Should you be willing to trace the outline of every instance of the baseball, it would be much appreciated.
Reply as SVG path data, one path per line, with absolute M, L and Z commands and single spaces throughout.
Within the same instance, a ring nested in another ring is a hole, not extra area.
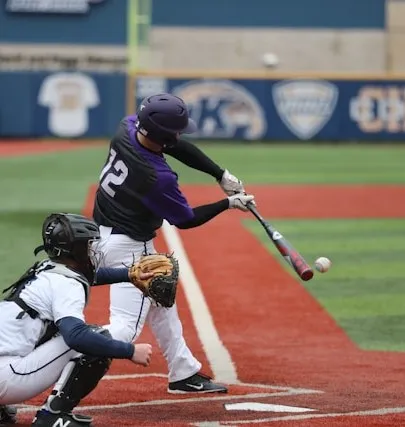
M 328 258 L 324 257 L 319 257 L 315 262 L 315 266 L 316 270 L 322 273 L 324 273 L 328 271 L 331 266 L 332 263 L 331 262 Z
M 279 59 L 277 55 L 273 53 L 269 52 L 264 54 L 263 53 L 262 59 L 263 65 L 266 67 L 273 68 L 278 66 L 279 64 Z

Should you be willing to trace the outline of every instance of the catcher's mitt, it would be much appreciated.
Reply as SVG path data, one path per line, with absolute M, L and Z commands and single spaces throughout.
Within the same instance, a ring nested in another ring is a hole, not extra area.
M 151 298 L 159 305 L 166 307 L 172 307 L 175 301 L 179 272 L 179 268 L 178 261 L 171 255 L 158 253 L 141 257 L 139 261 L 133 264 L 129 269 L 129 277 L 132 283 L 142 291 L 144 295 Z M 141 273 L 153 273 L 153 277 L 146 279 L 141 278 Z

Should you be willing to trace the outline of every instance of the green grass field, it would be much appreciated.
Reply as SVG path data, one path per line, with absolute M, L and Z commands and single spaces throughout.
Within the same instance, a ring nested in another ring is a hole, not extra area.
M 405 351 L 403 336 L 405 325 L 405 261 L 405 219 L 361 219 L 353 220 L 320 219 L 316 220 L 273 221 L 276 227 L 282 231 L 292 242 L 299 242 L 299 249 L 309 261 L 325 254 L 333 260 L 333 266 L 327 274 L 316 274 L 312 280 L 303 284 L 359 346 L 365 349 L 398 350 Z M 260 225 L 256 221 L 248 220 L 245 224 L 270 251 L 280 258 L 280 256 L 268 238 L 264 235 Z M 285 262 L 286 270 L 291 271 Z
M 299 242 L 299 249 L 311 259 L 327 253 L 339 267 L 331 270 L 328 274 L 304 284 L 361 348 L 405 351 L 403 332 L 405 325 L 405 219 L 404 220 L 288 220 L 277 220 L 277 226 L 295 242 Z M 0 230 L 1 234 L 0 249 L 1 286 L 6 287 L 34 261 L 32 249 L 40 243 L 42 220 L 52 211 L 81 212 L 89 186 L 97 181 L 99 172 L 107 154 L 107 147 L 97 146 L 76 151 L 5 158 L 0 158 Z M 212 158 L 249 184 L 405 184 L 405 145 L 284 145 L 207 143 L 200 145 Z M 213 179 L 170 160 L 180 177 L 180 183 L 213 183 Z M 245 225 L 262 240 L 264 235 L 255 221 L 250 220 Z M 263 240 L 270 250 L 274 250 L 267 241 Z

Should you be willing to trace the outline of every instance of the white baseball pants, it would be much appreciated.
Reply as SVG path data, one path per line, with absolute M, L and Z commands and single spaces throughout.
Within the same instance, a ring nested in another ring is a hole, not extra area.
M 0 405 L 21 403 L 38 395 L 55 384 L 60 377 L 63 370 L 70 360 L 81 354 L 68 348 L 61 335 L 48 341 L 35 349 L 31 353 L 24 357 L 16 356 L 0 356 Z
M 178 381 L 192 376 L 201 369 L 201 364 L 193 355 L 185 343 L 182 326 L 178 313 L 176 305 L 170 308 L 158 307 L 147 298 L 143 296 L 142 292 L 130 283 L 119 283 L 110 286 L 110 324 L 105 326 L 114 338 L 129 342 L 135 340 L 140 334 L 146 321 L 150 327 L 168 364 L 169 371 L 168 376 L 169 382 Z M 103 254 L 100 267 L 116 268 L 130 265 L 144 253 L 156 253 L 152 240 L 145 243 L 134 240 L 127 236 L 120 234 L 112 234 L 112 228 L 100 226 L 100 240 L 97 244 L 97 250 Z

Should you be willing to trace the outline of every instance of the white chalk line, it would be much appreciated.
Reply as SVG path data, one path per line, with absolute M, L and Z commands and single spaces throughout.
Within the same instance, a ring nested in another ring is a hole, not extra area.
M 170 399 L 164 399 L 140 402 L 129 402 L 116 404 L 96 405 L 81 405 L 76 409 L 80 412 L 91 411 L 96 411 L 120 409 L 135 407 L 142 407 L 155 406 L 179 404 L 183 405 L 187 404 L 224 401 L 255 399 L 274 397 L 295 396 L 299 394 L 306 394 L 295 390 L 288 390 L 286 391 L 282 391 L 271 393 L 252 393 L 241 395 L 229 395 L 206 397 L 207 395 L 192 398 Z M 18 407 L 18 413 L 34 412 L 42 406 L 30 405 L 22 405 Z
M 203 396 L 181 398 L 163 399 L 139 402 L 128 402 L 116 404 L 96 405 L 82 405 L 77 409 L 80 411 L 99 411 L 109 409 L 118 409 L 134 407 L 139 407 L 160 405 L 183 404 L 188 404 L 221 401 L 244 400 L 273 397 L 294 396 L 306 394 L 318 394 L 323 392 L 316 390 L 301 388 L 296 388 L 281 386 L 276 386 L 252 383 L 238 383 L 237 386 L 248 387 L 259 389 L 263 389 L 263 392 L 259 392 L 236 395 L 227 394 L 225 395 L 210 395 L 206 394 Z M 107 375 L 102 378 L 102 381 L 122 380 L 129 379 L 160 378 L 166 379 L 167 375 L 159 373 L 146 373 L 144 374 L 129 374 Z M 19 413 L 35 412 L 41 406 L 31 405 L 23 405 L 17 405 Z
M 247 383 L 239 381 L 236 383 L 231 383 L 224 382 L 224 384 L 237 386 L 257 388 L 272 390 L 287 391 L 294 391 L 295 394 L 315 394 L 324 393 L 323 391 L 298 387 L 298 388 L 259 383 Z M 102 381 L 107 380 L 116 380 L 135 379 L 139 379 L 151 377 L 156 378 L 162 378 L 167 379 L 167 375 L 159 373 L 146 373 L 144 374 L 121 374 L 105 375 L 102 379 Z
M 392 408 L 381 408 L 361 411 L 308 414 L 280 416 L 245 420 L 247 419 L 223 421 L 208 421 L 190 422 L 190 426 L 203 427 L 213 427 L 231 425 L 254 424 L 289 421 L 298 421 L 324 418 L 382 416 L 405 413 L 405 407 L 394 407 Z M 143 407 L 157 405 L 181 404 L 214 401 L 237 400 L 255 399 L 269 397 L 291 396 L 299 394 L 291 390 L 286 392 L 266 393 L 253 393 L 242 396 L 221 396 L 202 398 L 201 397 L 182 399 L 167 399 L 144 402 L 131 402 L 119 404 L 103 405 L 84 405 L 79 407 L 79 411 L 104 411 L 110 409 L 122 409 L 134 407 Z M 41 406 L 27 405 L 17 405 L 19 413 L 33 413 L 38 410 Z
M 274 396 L 280 397 L 297 395 L 295 393 L 289 390 L 284 392 L 266 393 L 254 393 L 243 395 L 218 396 L 214 397 L 202 397 L 175 399 L 165 399 L 140 402 L 129 402 L 117 404 L 97 405 L 82 405 L 76 409 L 79 411 L 97 411 L 109 409 L 120 409 L 134 407 L 156 406 L 176 404 L 191 404 L 199 402 L 202 403 L 216 401 L 222 401 L 248 399 L 256 399 Z M 18 412 L 28 412 L 35 411 L 40 408 L 40 406 L 30 405 L 18 407 Z
M 337 413 L 325 413 L 293 415 L 283 416 L 278 416 L 258 419 L 223 421 L 205 421 L 190 423 L 191 425 L 199 427 L 216 427 L 230 425 L 234 426 L 241 424 L 254 424 L 288 421 L 295 421 L 316 419 L 323 418 L 328 418 L 370 416 L 380 416 L 405 413 L 405 407 L 396 407 L 392 408 L 381 408 L 377 409 Z
M 168 247 L 175 255 L 179 261 L 180 271 L 180 278 L 198 335 L 211 367 L 215 380 L 232 384 L 238 383 L 237 371 L 230 354 L 220 338 L 199 282 L 196 277 L 181 240 L 178 231 L 166 221 L 163 221 L 162 231 Z

